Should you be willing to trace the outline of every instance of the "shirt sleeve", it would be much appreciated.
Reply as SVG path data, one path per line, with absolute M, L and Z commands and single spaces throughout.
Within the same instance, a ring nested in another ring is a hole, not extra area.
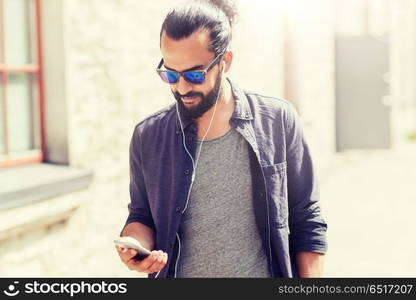
M 326 235 L 327 225 L 321 213 L 321 208 L 319 200 L 319 192 L 318 181 L 311 156 L 309 148 L 304 136 L 301 121 L 293 105 L 289 102 L 286 118 L 286 140 L 288 183 L 289 226 L 290 231 L 289 242 L 291 252 L 295 253 L 303 251 L 320 253 L 324 254 L 327 250 L 327 244 Z
M 149 205 L 143 173 L 143 166 L 141 158 L 141 145 L 140 132 L 137 125 L 136 126 L 131 139 L 129 150 L 129 159 L 130 181 L 129 186 L 130 198 L 130 202 L 128 205 L 128 211 L 129 213 L 127 219 L 123 228 L 130 223 L 135 222 L 139 222 L 154 229 L 155 227 Z

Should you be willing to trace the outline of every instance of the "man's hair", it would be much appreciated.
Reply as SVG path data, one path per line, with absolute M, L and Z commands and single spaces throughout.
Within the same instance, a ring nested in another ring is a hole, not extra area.
M 226 50 L 231 40 L 232 34 L 232 28 L 235 22 L 237 15 L 237 10 L 235 4 L 230 1 L 224 0 L 189 0 L 172 9 L 166 16 L 161 28 L 160 37 L 161 39 L 163 31 L 171 38 L 175 40 L 180 40 L 188 37 L 193 33 L 200 29 L 207 29 L 210 34 L 210 38 L 211 42 L 208 50 L 218 55 Z

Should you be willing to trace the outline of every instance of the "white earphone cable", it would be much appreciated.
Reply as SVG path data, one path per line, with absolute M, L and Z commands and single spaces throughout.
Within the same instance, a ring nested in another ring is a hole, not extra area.
M 179 114 L 178 105 L 176 101 L 176 109 L 182 133 L 183 141 L 183 145 L 187 153 L 191 159 L 193 167 L 191 182 L 188 192 L 186 201 L 184 209 L 182 211 L 182 215 L 187 208 L 191 191 L 192 189 L 196 174 L 196 170 L 200 155 L 201 154 L 202 146 L 209 131 L 211 127 L 216 111 L 217 105 L 221 91 L 222 85 L 222 76 L 221 77 L 220 86 L 215 103 L 214 110 L 212 115 L 207 129 L 201 142 L 195 161 L 186 146 L 185 135 L 182 122 Z M 178 254 L 175 265 L 174 278 L 178 277 L 177 276 L 177 268 L 180 256 L 180 251 L 181 245 L 180 238 L 177 232 L 176 236 L 178 240 L 179 247 Z M 223 63 L 222 75 L 224 71 L 224 65 Z
M 191 183 L 188 193 L 187 198 L 184 209 L 182 210 L 182 214 L 184 213 L 188 205 L 191 190 L 195 179 L 197 166 L 198 164 L 203 144 L 208 133 L 210 129 L 215 115 L 219 97 L 221 91 L 222 83 L 222 76 L 221 78 L 220 85 L 218 94 L 215 102 L 213 114 L 212 115 L 207 129 L 201 141 L 201 143 L 197 153 L 195 161 L 192 158 L 193 166 L 193 170 L 192 174 Z M 188 149 L 186 147 L 185 143 L 185 139 L 183 129 L 181 124 L 181 127 L 183 135 L 183 140 L 185 148 L 189 155 L 192 157 L 189 153 Z

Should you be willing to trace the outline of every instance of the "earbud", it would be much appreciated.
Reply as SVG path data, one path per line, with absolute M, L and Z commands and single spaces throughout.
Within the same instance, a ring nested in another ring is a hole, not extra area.
M 222 73 L 224 73 L 226 65 L 226 63 L 223 59 L 222 63 L 223 67 L 222 68 Z

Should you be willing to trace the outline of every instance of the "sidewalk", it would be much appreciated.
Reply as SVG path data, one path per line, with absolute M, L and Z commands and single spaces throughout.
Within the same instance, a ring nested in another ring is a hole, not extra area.
M 329 248 L 325 262 L 324 277 L 416 277 L 416 262 L 414 258 L 416 251 L 416 241 L 415 237 L 416 219 L 416 143 L 412 142 L 391 150 L 350 151 L 339 155 L 335 167 L 323 174 L 320 185 L 323 213 L 328 225 L 328 238 Z

